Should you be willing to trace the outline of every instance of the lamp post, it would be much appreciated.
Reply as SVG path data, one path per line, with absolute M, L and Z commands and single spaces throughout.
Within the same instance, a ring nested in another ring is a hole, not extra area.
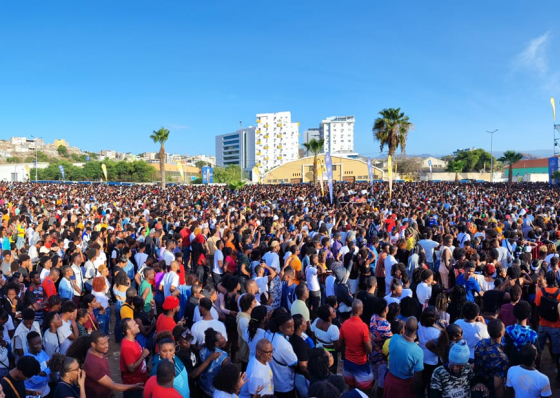
M 38 167 L 37 150 L 37 139 L 42 137 L 34 137 L 32 134 L 31 136 L 35 143 L 35 171 L 36 183 L 38 179 L 38 173 L 37 169 Z
M 497 132 L 499 130 L 497 129 L 493 131 L 485 131 L 490 134 L 491 134 L 491 182 L 493 182 L 493 134 Z

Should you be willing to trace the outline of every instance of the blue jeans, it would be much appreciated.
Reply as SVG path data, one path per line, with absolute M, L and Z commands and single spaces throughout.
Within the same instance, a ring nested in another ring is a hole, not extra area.
M 120 325 L 121 317 L 120 311 L 123 304 L 124 303 L 120 301 L 116 301 L 114 309 L 115 309 L 115 325 L 114 330 L 115 340 L 116 344 L 121 342 L 123 337 Z
M 556 355 L 560 354 L 560 328 L 556 328 L 543 326 L 539 326 L 538 331 L 538 343 L 541 351 L 543 351 L 548 337 L 551 342 L 552 353 Z
M 298 396 L 300 398 L 308 398 L 308 393 L 309 383 L 305 377 L 301 374 L 296 373 L 295 376 L 295 389 L 297 390 Z

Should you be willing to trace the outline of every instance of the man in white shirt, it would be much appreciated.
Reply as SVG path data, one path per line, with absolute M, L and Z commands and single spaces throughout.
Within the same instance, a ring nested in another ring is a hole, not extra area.
M 393 277 L 391 275 L 391 270 L 393 265 L 398 263 L 395 257 L 398 249 L 397 246 L 391 245 L 389 249 L 389 252 L 387 256 L 384 261 L 385 275 L 385 294 L 390 293 L 390 288 L 392 281 Z M 381 289 L 384 287 L 380 286 L 377 288 Z
M 223 251 L 224 243 L 221 239 L 216 242 L 216 251 L 214 252 L 213 263 L 213 279 L 216 286 L 221 281 L 224 271 L 223 269 L 224 265 L 224 258 Z
M 270 245 L 269 251 L 265 254 L 262 258 L 266 263 L 269 267 L 275 269 L 277 273 L 278 272 L 280 271 L 280 261 L 278 253 L 280 249 L 280 246 L 278 242 L 279 241 L 273 240 Z
M 432 237 L 432 232 L 428 229 L 427 232 L 423 234 L 423 239 L 417 243 L 424 249 L 426 256 L 426 262 L 429 268 L 434 271 L 433 267 L 434 259 L 434 252 L 440 244 L 431 239 Z
M 171 239 L 167 241 L 166 248 L 164 252 L 162 257 L 165 262 L 167 267 L 169 267 L 172 261 L 176 260 L 175 259 L 173 252 L 175 248 L 175 240 Z
M 73 289 L 74 299 L 79 303 L 83 289 L 83 278 L 82 274 L 81 265 L 83 261 L 83 256 L 81 252 L 76 252 L 78 253 L 73 254 L 71 259 L 72 261 L 71 267 L 74 275 L 70 278 L 73 285 Z
M 205 331 L 210 328 L 214 329 L 216 331 L 221 333 L 227 341 L 227 334 L 224 323 L 218 320 L 213 319 L 211 312 L 212 306 L 212 301 L 208 298 L 201 298 L 199 304 L 199 310 L 203 319 L 193 324 L 191 330 L 193 337 L 191 344 L 196 345 L 203 345 L 205 341 Z
M 180 269 L 180 264 L 176 261 L 172 261 L 170 264 L 170 271 L 165 274 L 162 280 L 164 294 L 164 298 L 172 295 L 179 296 L 180 292 L 178 288 L 180 281 L 178 273 Z
M 248 382 L 244 384 L 239 395 L 239 398 L 250 398 L 256 395 L 263 396 L 270 396 L 274 395 L 274 388 L 273 373 L 269 364 L 273 357 L 273 347 L 271 343 L 268 339 L 264 338 L 258 341 L 257 346 L 256 355 L 250 359 L 247 367 L 246 374 L 248 378 Z
M 535 360 L 537 356 L 537 350 L 535 346 L 531 344 L 526 344 L 521 348 L 520 353 L 522 364 L 519 366 L 513 366 L 508 370 L 507 375 L 506 388 L 510 390 L 513 389 L 516 397 L 548 397 L 552 396 L 551 388 L 549 378 L 535 369 Z M 514 396 L 512 394 L 507 396 Z

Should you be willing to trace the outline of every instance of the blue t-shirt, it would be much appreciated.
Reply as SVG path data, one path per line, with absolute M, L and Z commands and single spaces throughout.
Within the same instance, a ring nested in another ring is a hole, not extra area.
M 462 274 L 458 276 L 456 280 L 456 284 L 465 287 L 466 291 L 466 299 L 471 302 L 475 302 L 475 298 L 474 294 L 475 292 L 477 293 L 481 291 L 480 287 L 476 279 L 475 278 L 471 278 L 466 281 L 464 279 L 464 274 Z
M 394 335 L 391 339 L 389 345 L 390 371 L 393 375 L 401 379 L 409 379 L 413 377 L 415 372 L 423 371 L 424 367 L 423 365 L 424 357 L 422 349 L 415 343 L 407 341 L 402 335 Z

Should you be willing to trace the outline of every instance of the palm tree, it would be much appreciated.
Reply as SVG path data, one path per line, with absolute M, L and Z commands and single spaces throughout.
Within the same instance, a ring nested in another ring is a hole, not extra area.
M 380 145 L 380 149 L 382 152 L 386 144 L 388 147 L 388 156 L 393 157 L 398 147 L 400 146 L 402 154 L 406 154 L 406 143 L 409 131 L 413 130 L 414 126 L 409 120 L 409 117 L 404 114 L 399 108 L 388 108 L 379 112 L 380 117 L 375 120 L 373 127 L 374 140 L 379 141 Z
M 448 164 L 447 169 L 448 171 L 455 172 L 455 183 L 458 184 L 459 182 L 459 176 L 458 174 L 462 172 L 465 167 L 466 167 L 467 163 L 465 160 L 450 160 Z
M 513 180 L 513 165 L 518 162 L 523 158 L 522 154 L 514 151 L 508 150 L 503 153 L 503 156 L 498 159 L 498 161 L 499 161 L 507 165 L 508 165 L 509 169 L 508 176 L 508 183 L 511 184 Z
M 164 145 L 166 141 L 167 141 L 169 137 L 170 131 L 162 127 L 158 130 L 153 132 L 149 137 L 156 143 L 160 143 L 159 159 L 160 163 L 161 187 L 165 188 L 166 184 L 165 167 L 165 150 Z
M 313 167 L 313 182 L 316 183 L 317 181 L 317 172 L 318 154 L 322 152 L 324 145 L 324 139 L 318 139 L 313 138 L 308 142 L 303 144 L 308 153 L 310 152 L 314 154 Z

